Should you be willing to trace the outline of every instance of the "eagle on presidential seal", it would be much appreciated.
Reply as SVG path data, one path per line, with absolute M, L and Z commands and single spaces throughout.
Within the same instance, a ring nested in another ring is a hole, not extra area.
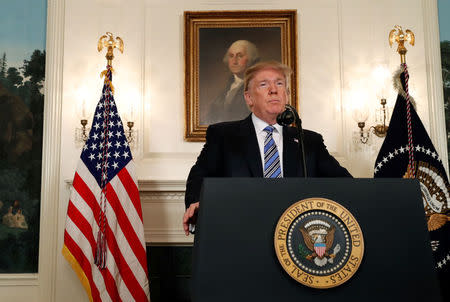
M 316 219 L 305 223 L 303 227 L 300 227 L 300 231 L 302 234 L 304 242 L 310 253 L 305 256 L 306 259 L 314 262 L 317 266 L 321 267 L 328 263 L 333 263 L 333 260 L 339 252 L 341 248 L 339 244 L 336 244 L 331 253 L 331 251 L 334 240 L 335 231 L 335 227 L 330 225 L 330 224 L 322 220 Z

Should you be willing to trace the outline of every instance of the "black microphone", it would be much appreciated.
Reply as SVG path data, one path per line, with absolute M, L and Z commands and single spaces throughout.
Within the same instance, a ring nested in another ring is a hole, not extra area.
M 288 126 L 295 122 L 298 133 L 299 139 L 298 143 L 301 150 L 301 160 L 303 164 L 303 171 L 305 179 L 307 176 L 306 162 L 305 157 L 303 137 L 303 130 L 301 124 L 302 123 L 300 118 L 297 112 L 294 107 L 288 104 L 285 105 L 286 110 L 281 113 L 277 116 L 277 123 L 283 126 Z
M 295 116 L 294 112 L 293 107 L 287 104 L 284 106 L 286 107 L 285 111 L 284 111 L 278 115 L 276 119 L 278 124 L 284 126 L 288 126 L 294 122 L 295 120 Z

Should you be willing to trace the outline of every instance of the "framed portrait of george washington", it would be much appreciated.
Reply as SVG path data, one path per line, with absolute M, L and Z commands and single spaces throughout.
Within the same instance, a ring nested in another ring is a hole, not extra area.
M 244 99 L 243 75 L 246 69 L 259 61 L 276 60 L 292 68 L 292 75 L 288 82 L 290 93 L 289 103 L 297 108 L 297 31 L 296 10 L 267 10 L 263 11 L 185 11 L 184 16 L 185 89 L 185 141 L 205 141 L 205 136 L 208 125 L 219 122 L 243 119 L 250 114 Z

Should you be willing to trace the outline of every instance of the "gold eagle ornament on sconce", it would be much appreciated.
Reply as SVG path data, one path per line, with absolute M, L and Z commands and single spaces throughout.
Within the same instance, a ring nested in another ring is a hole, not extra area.
M 415 42 L 415 37 L 414 33 L 410 30 L 406 28 L 405 34 L 403 31 L 401 26 L 397 25 L 393 26 L 395 28 L 390 31 L 389 36 L 389 44 L 391 48 L 394 42 L 397 42 L 398 44 L 397 52 L 400 54 L 401 58 L 401 63 L 406 63 L 405 55 L 406 55 L 407 50 L 404 45 L 405 41 L 409 42 L 411 44 L 410 45 L 414 46 Z
M 101 36 L 99 39 L 98 43 L 97 48 L 99 52 L 105 47 L 107 48 L 107 52 L 105 56 L 107 60 L 107 64 L 111 66 L 112 66 L 112 61 L 114 58 L 113 52 L 114 48 L 117 48 L 122 54 L 124 49 L 124 45 L 123 41 L 120 37 L 116 37 L 114 41 L 114 39 L 113 33 L 107 32 L 106 35 Z

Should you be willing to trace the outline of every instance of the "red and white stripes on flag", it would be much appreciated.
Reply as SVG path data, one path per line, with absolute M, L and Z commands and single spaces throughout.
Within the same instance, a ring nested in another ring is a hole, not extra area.
M 73 181 L 73 186 L 68 206 L 63 248 L 62 253 L 77 274 L 91 301 L 149 301 L 149 289 L 146 252 L 141 204 L 135 174 L 135 166 L 128 143 L 123 130 L 123 126 L 115 104 L 111 84 L 112 67 L 107 65 L 106 76 L 101 98 L 97 106 L 89 136 L 83 148 Z

